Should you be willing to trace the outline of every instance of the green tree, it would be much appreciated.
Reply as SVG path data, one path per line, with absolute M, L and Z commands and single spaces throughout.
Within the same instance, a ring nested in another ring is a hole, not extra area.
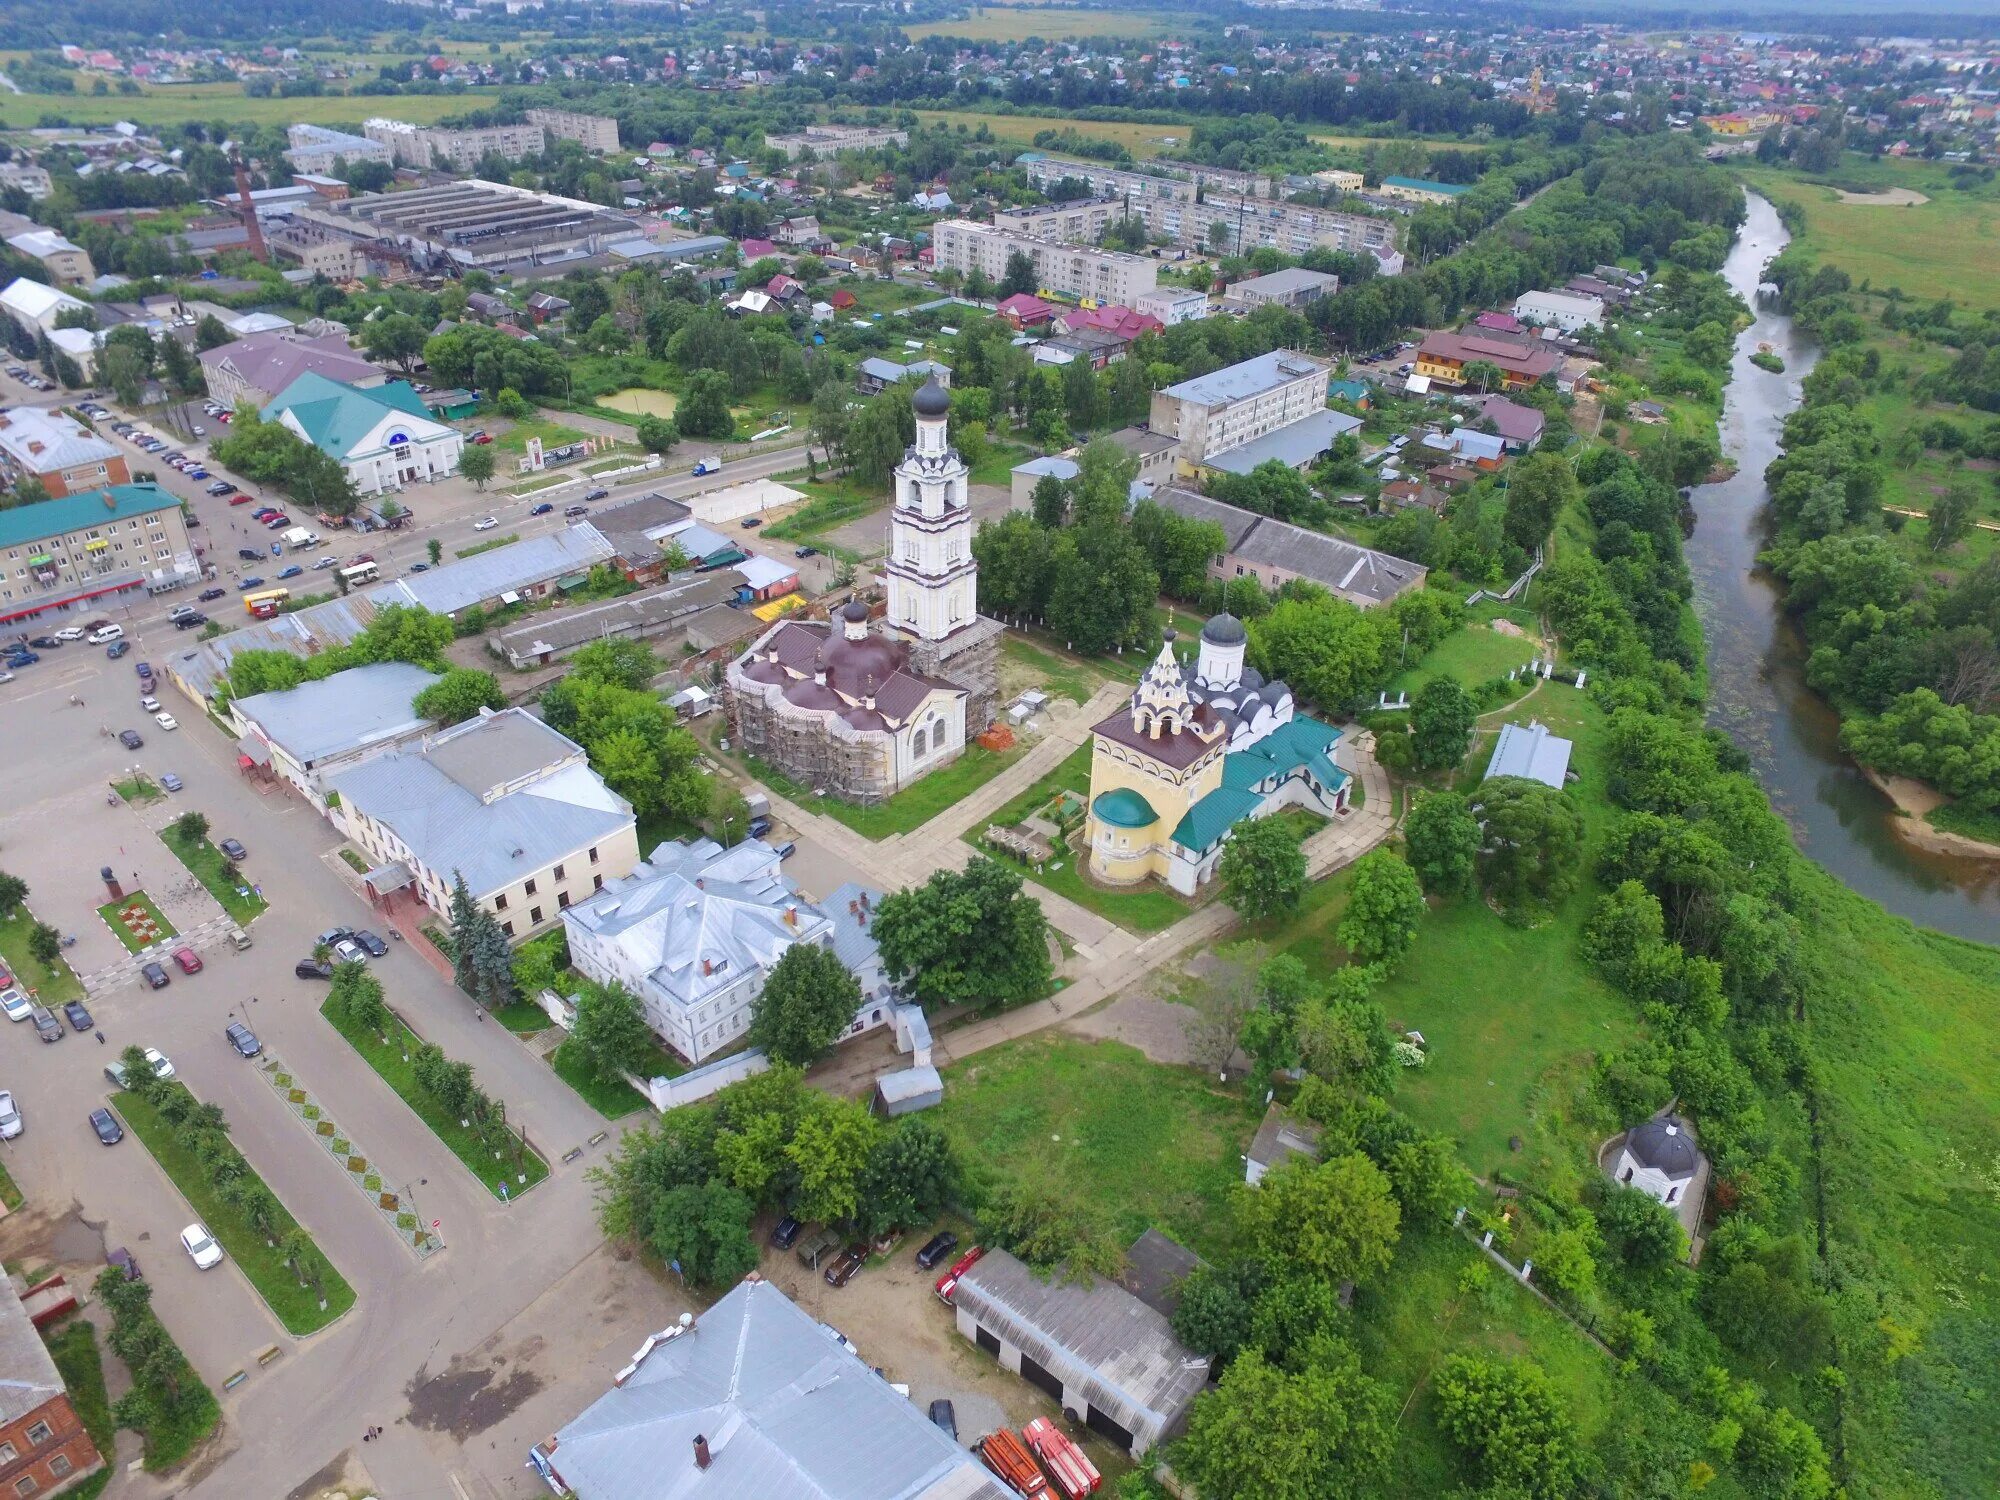
M 23 906 L 30 889 L 26 881 L 10 872 L 0 871 L 0 918 L 10 918 Z
M 1578 498 L 1578 484 L 1572 467 L 1561 454 L 1539 451 L 1516 460 L 1508 475 L 1503 530 L 1506 539 L 1528 553 L 1546 541 L 1563 510 Z
M 1473 810 L 1482 823 L 1482 843 L 1477 862 L 1482 886 L 1510 920 L 1533 920 L 1556 905 L 1574 889 L 1579 873 L 1583 825 L 1580 813 L 1566 794 L 1523 777 L 1490 777 L 1478 787 Z
M 1477 708 L 1455 677 L 1443 676 L 1429 680 L 1418 690 L 1411 709 L 1412 747 L 1416 767 L 1428 771 L 1456 768 L 1463 759 L 1477 720 Z
M 749 1198 L 719 1180 L 669 1187 L 652 1201 L 645 1227 L 646 1244 L 666 1263 L 677 1266 L 687 1283 L 707 1287 L 724 1287 L 735 1283 L 758 1265 L 758 1253 L 750 1232 L 754 1207 Z
M 1462 895 L 1472 889 L 1481 839 L 1479 824 L 1463 794 L 1448 792 L 1418 792 L 1405 820 L 1404 833 L 1408 860 L 1427 894 L 1443 897 Z
M 1175 1470 L 1207 1500 L 1356 1500 L 1377 1494 L 1393 1447 L 1392 1405 L 1387 1388 L 1364 1374 L 1351 1347 L 1329 1340 L 1316 1344 L 1305 1367 L 1294 1372 L 1267 1363 L 1261 1350 L 1250 1350 L 1231 1363 L 1216 1387 L 1198 1397 L 1190 1413 L 1187 1432 L 1174 1451 Z
M 1444 1360 L 1435 1380 L 1439 1427 L 1459 1447 L 1483 1486 L 1537 1500 L 1564 1500 L 1577 1489 L 1583 1471 L 1573 1420 L 1552 1382 L 1540 1367 L 1526 1360 L 1500 1362 L 1481 1356 L 1455 1354 Z
M 1281 599 L 1266 615 L 1249 623 L 1252 661 L 1270 679 L 1282 680 L 1331 714 L 1356 708 L 1369 697 L 1390 663 L 1392 649 L 1400 632 L 1386 611 L 1368 610 L 1323 595 Z
M 592 642 L 580 648 L 570 660 L 570 677 L 609 683 L 631 690 L 645 690 L 660 669 L 659 661 L 645 641 L 615 637 Z
M 1928 540 L 1930 548 L 1934 553 L 1946 551 L 1970 533 L 1977 510 L 1977 498 L 1972 488 L 1962 481 L 1948 486 L 1944 492 L 1933 496 L 1928 509 Z
M 45 972 L 53 972 L 60 956 L 61 948 L 61 934 L 55 927 L 47 923 L 37 921 L 30 929 L 27 940 L 27 947 L 30 957 L 42 966 Z
M 731 391 L 728 377 L 719 371 L 704 369 L 689 375 L 685 392 L 677 407 L 675 423 L 683 435 L 705 438 L 726 439 L 735 434 L 735 421 L 729 409 Z
M 1053 474 L 1044 474 L 1037 481 L 1031 496 L 1032 514 L 1036 523 L 1046 528 L 1055 529 L 1064 524 L 1067 514 L 1068 496 L 1062 480 Z
M 1625 1262 L 1643 1269 L 1657 1271 L 1684 1260 L 1687 1253 L 1686 1236 L 1672 1209 L 1639 1188 L 1612 1185 L 1596 1212 L 1597 1221 L 1607 1243 Z
M 473 444 L 466 447 L 460 455 L 459 472 L 463 477 L 472 481 L 476 489 L 482 491 L 493 477 L 496 469 L 496 462 L 489 446 Z
M 1271 1170 L 1243 1201 L 1243 1228 L 1268 1266 L 1289 1266 L 1330 1283 L 1370 1280 L 1387 1268 L 1399 1236 L 1400 1211 L 1387 1177 L 1365 1155 L 1337 1155 L 1320 1164 L 1298 1156 Z
M 637 996 L 616 980 L 605 983 L 586 982 L 580 989 L 575 1020 L 567 1044 L 579 1048 L 600 1081 L 616 1081 L 626 1073 L 643 1074 L 656 1044 Z
M 442 544 L 437 538 L 430 538 L 425 544 L 427 558 L 431 566 L 436 566 L 441 562 L 442 552 Z
M 401 312 L 367 320 L 361 331 L 361 343 L 372 360 L 395 363 L 406 375 L 411 372 L 428 339 L 426 328 L 414 317 Z
M 454 964 L 454 980 L 460 989 L 470 994 L 476 987 L 473 965 L 474 933 L 478 925 L 479 910 L 461 873 L 455 872 L 448 909 Z
M 1287 820 L 1273 817 L 1240 822 L 1231 832 L 1218 867 L 1229 904 L 1244 918 L 1254 920 L 1297 911 L 1307 884 L 1307 863 L 1299 830 Z
M 922 1117 L 905 1117 L 879 1136 L 872 1148 L 858 1180 L 858 1227 L 871 1238 L 894 1229 L 910 1229 L 932 1223 L 957 1197 L 960 1179 L 958 1165 L 947 1139 L 938 1128 Z
M 772 969 L 752 1007 L 749 1040 L 779 1061 L 807 1067 L 826 1055 L 849 1028 L 861 1003 L 860 983 L 831 950 L 807 943 L 794 943 Z
M 1181 1281 L 1171 1322 L 1175 1337 L 1188 1348 L 1210 1357 L 1217 1367 L 1226 1367 L 1251 1340 L 1254 1299 L 1265 1278 L 1262 1266 L 1255 1261 L 1239 1260 L 1220 1265 L 1201 1263 Z
M 1038 276 L 1033 259 L 1025 252 L 1016 250 L 1008 254 L 1001 281 L 996 290 L 996 299 L 1004 301 L 1008 297 L 1022 293 L 1033 293 L 1038 287 Z
M 928 1005 L 1012 1006 L 1046 994 L 1052 971 L 1048 950 L 1048 925 L 1039 901 L 1023 894 L 1023 877 L 987 858 L 977 855 L 961 870 L 939 870 L 923 885 L 893 892 L 881 901 L 872 926 L 887 975 Z
M 650 452 L 665 455 L 680 443 L 680 429 L 674 421 L 656 416 L 642 416 L 636 424 L 636 435 L 640 446 Z
M 1639 880 L 1626 880 L 1599 897 L 1583 930 L 1582 948 L 1586 957 L 1618 977 L 1623 975 L 1627 967 L 1641 950 L 1660 944 L 1664 936 L 1664 915 L 1660 902 Z
M 232 342 L 234 337 L 213 314 L 204 314 L 198 322 L 195 332 L 195 344 L 198 352 L 204 352 Z
M 802 1219 L 831 1223 L 855 1221 L 861 1206 L 859 1184 L 882 1127 L 866 1108 L 852 1100 L 818 1096 L 808 1102 L 785 1149 L 785 1158 L 798 1177 L 793 1211 Z
M 1355 863 L 1348 907 L 1338 928 L 1339 941 L 1364 963 L 1394 963 L 1411 948 L 1427 906 L 1416 874 L 1402 858 L 1390 849 L 1376 848 Z
M 421 690 L 413 699 L 412 710 L 420 717 L 434 720 L 442 727 L 475 718 L 482 707 L 498 711 L 506 706 L 505 694 L 493 673 L 453 665 L 439 678 Z

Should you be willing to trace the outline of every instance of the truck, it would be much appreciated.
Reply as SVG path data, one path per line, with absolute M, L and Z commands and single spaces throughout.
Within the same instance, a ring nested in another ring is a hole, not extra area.
M 831 1230 L 823 1229 L 797 1244 L 795 1253 L 800 1261 L 809 1271 L 819 1269 L 822 1260 L 836 1253 L 841 1245 L 841 1238 Z
M 1004 1483 L 1026 1500 L 1045 1500 L 1049 1495 L 1047 1480 L 1027 1448 L 1010 1429 L 1001 1428 L 981 1439 L 975 1449 L 984 1465 Z
M 306 549 L 320 545 L 321 539 L 317 533 L 304 526 L 294 526 L 284 531 L 283 538 L 286 545 L 294 551 Z
M 698 460 L 691 472 L 694 477 L 701 477 L 720 473 L 722 466 L 722 462 L 718 456 L 709 456 Z
M 1101 1476 L 1079 1446 L 1046 1417 L 1036 1417 L 1023 1430 L 1023 1437 L 1063 1500 L 1083 1500 L 1101 1487 Z

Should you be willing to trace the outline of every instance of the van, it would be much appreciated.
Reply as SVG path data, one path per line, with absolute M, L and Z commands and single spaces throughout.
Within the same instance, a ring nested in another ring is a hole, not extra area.
M 239 927 L 232 927 L 227 934 L 228 941 L 236 951 L 245 951 L 252 947 L 252 940 L 248 933 Z
M 89 633 L 88 640 L 90 644 L 104 644 L 122 638 L 124 634 L 123 627 L 116 623 L 109 623 Z

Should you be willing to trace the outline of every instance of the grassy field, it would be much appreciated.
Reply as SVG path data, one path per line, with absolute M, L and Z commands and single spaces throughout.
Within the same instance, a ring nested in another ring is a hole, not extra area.
M 969 745 L 956 761 L 926 776 L 907 789 L 869 807 L 852 804 L 833 797 L 816 797 L 810 787 L 802 786 L 768 764 L 746 755 L 740 758 L 748 773 L 782 796 L 806 808 L 833 817 L 873 841 L 911 831 L 964 798 L 1024 754 L 1024 746 L 997 753 L 975 744 Z
M 202 1221 L 289 1332 L 302 1337 L 328 1325 L 345 1313 L 356 1301 L 353 1289 L 325 1257 L 325 1281 L 320 1291 L 303 1285 L 268 1240 L 218 1191 L 205 1167 L 178 1140 L 170 1123 L 143 1097 L 123 1091 L 115 1098 L 116 1111 L 143 1143 Z M 280 1202 L 273 1238 L 280 1241 L 298 1224 Z
M 72 1316 L 42 1335 L 67 1390 L 72 1406 L 99 1452 L 107 1457 L 107 1464 L 99 1473 L 65 1493 L 73 1500 L 92 1500 L 107 1487 L 116 1470 L 109 1460 L 114 1451 L 117 1425 L 111 1409 L 95 1326 L 84 1318 Z
M 1242 1178 L 1241 1158 L 1263 1113 L 1259 1104 L 1214 1089 L 1194 1070 L 1155 1065 L 1130 1046 L 1045 1033 L 990 1050 L 947 1070 L 946 1098 L 929 1117 L 946 1132 L 970 1166 L 976 1193 L 1009 1181 L 1060 1182 L 1078 1197 L 1113 1214 L 1119 1243 L 1126 1245 L 1151 1226 L 1213 1259 L 1229 1249 L 1228 1201 Z
M 224 873 L 226 857 L 207 839 L 191 843 L 179 836 L 172 824 L 159 833 L 162 840 L 239 925 L 245 925 L 268 909 L 268 903 L 255 889 L 244 882 L 231 882 Z
M 99 915 L 128 952 L 136 953 L 156 942 L 176 936 L 177 931 L 143 889 L 126 892 L 120 900 L 106 903 L 96 909 Z M 158 929 L 159 937 L 142 941 L 120 918 L 120 913 L 136 905 L 144 909 L 152 918 Z
M 495 1197 L 504 1183 L 510 1196 L 517 1197 L 547 1177 L 549 1169 L 539 1153 L 525 1152 L 521 1172 L 528 1180 L 519 1183 L 510 1159 L 495 1156 L 471 1128 L 464 1126 L 418 1085 L 412 1064 L 407 1059 L 419 1041 L 399 1020 L 392 1023 L 391 1040 L 386 1045 L 364 1027 L 352 1025 L 334 1014 L 328 1001 L 320 1010 L 327 1020 Z
M 1849 156 L 1833 178 L 1853 191 L 1905 188 L 1928 195 L 1930 202 L 1912 206 L 1842 202 L 1837 187 L 1778 168 L 1740 166 L 1736 171 L 1752 189 L 1778 203 L 1793 203 L 1804 211 L 1805 227 L 1793 244 L 1847 270 L 1858 283 L 1866 279 L 1879 289 L 1894 286 L 1919 299 L 1950 297 L 1975 310 L 2000 310 L 2000 278 L 1976 273 L 1973 268 L 1990 264 L 2000 236 L 2000 194 L 1991 183 L 1969 192 L 1950 186 L 1946 168 L 1924 162 L 1867 161 Z
M 955 129 L 961 122 L 972 132 L 984 124 L 996 140 L 1029 146 L 1037 132 L 1070 128 L 1087 137 L 1118 142 L 1136 158 L 1166 155 L 1185 146 L 1193 130 L 1193 123 L 1140 123 L 1120 121 L 1076 120 L 1047 116 L 967 111 L 916 110 L 917 115 L 928 124 L 945 123 Z M 916 28 L 948 32 L 954 23 L 941 23 L 933 28 Z
M 358 133 L 363 121 L 386 111 L 411 123 L 425 124 L 497 103 L 497 90 L 461 96 L 413 95 L 394 98 L 333 96 L 249 99 L 237 83 L 154 86 L 141 96 L 43 95 L 0 93 L 0 129 L 33 128 L 45 114 L 79 125 L 102 124 L 128 119 L 157 128 L 212 121 L 282 126 L 310 123 L 347 128 Z
M 27 942 L 36 920 L 32 913 L 24 906 L 5 918 L 0 918 L 0 955 L 18 983 L 34 990 L 43 1004 L 57 1006 L 69 1000 L 82 999 L 85 992 L 72 970 L 59 958 L 53 968 L 44 968 L 29 952 Z
M 1078 705 L 1086 704 L 1104 678 L 1097 671 L 1078 659 L 1065 659 L 1050 651 L 1042 649 L 1009 633 L 1002 643 L 1003 698 L 1011 698 L 1016 692 L 1037 686 L 1052 696 L 1065 698 Z
M 971 17 L 904 28 L 913 42 L 938 34 L 973 41 L 1013 42 L 1035 37 L 1049 40 L 1104 37 L 1133 38 L 1164 37 L 1185 33 L 1198 18 L 1192 14 L 1166 11 L 1002 6 L 988 3 L 977 7 Z
M 583 431 L 546 418 L 533 417 L 510 422 L 506 431 L 496 434 L 492 445 L 495 450 L 520 456 L 525 454 L 529 438 L 539 437 L 545 449 L 579 441 L 589 435 Z
M 549 1059 L 554 1071 L 596 1111 L 607 1119 L 618 1119 L 647 1107 L 647 1098 L 621 1080 L 604 1081 L 597 1076 L 584 1055 L 570 1042 L 564 1042 Z M 645 1076 L 677 1076 L 686 1068 L 663 1048 L 655 1045 L 651 1059 L 639 1072 Z
M 1469 689 L 1524 665 L 1539 653 L 1526 638 L 1494 631 L 1485 621 L 1475 620 L 1447 638 L 1418 663 L 1395 676 L 1388 685 L 1389 692 L 1414 692 L 1425 682 L 1440 676 L 1452 676 Z M 1508 611 L 1522 623 L 1532 622 L 1532 614 L 1525 610 Z

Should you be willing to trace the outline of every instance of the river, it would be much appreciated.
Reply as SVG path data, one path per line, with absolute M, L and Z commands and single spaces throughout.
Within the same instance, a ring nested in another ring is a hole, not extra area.
M 1916 849 L 1896 836 L 1893 807 L 1839 749 L 1837 716 L 1803 681 L 1802 642 L 1782 610 L 1778 586 L 1755 563 L 1765 539 L 1765 467 L 1778 455 L 1781 423 L 1800 401 L 1799 382 L 1816 361 L 1816 347 L 1757 290 L 1765 266 L 1790 238 L 1769 202 L 1752 193 L 1747 216 L 1722 273 L 1754 311 L 1756 322 L 1737 339 L 1720 431 L 1723 450 L 1738 466 L 1733 478 L 1694 489 L 1695 528 L 1686 548 L 1706 643 L 1710 683 L 1709 722 L 1727 731 L 1747 753 L 1774 806 L 1790 822 L 1801 849 L 1851 889 L 1922 925 L 1990 943 L 2000 934 L 2000 863 L 1941 855 Z M 1785 363 L 1785 374 L 1769 374 L 1748 362 L 1760 344 L 1769 344 Z

